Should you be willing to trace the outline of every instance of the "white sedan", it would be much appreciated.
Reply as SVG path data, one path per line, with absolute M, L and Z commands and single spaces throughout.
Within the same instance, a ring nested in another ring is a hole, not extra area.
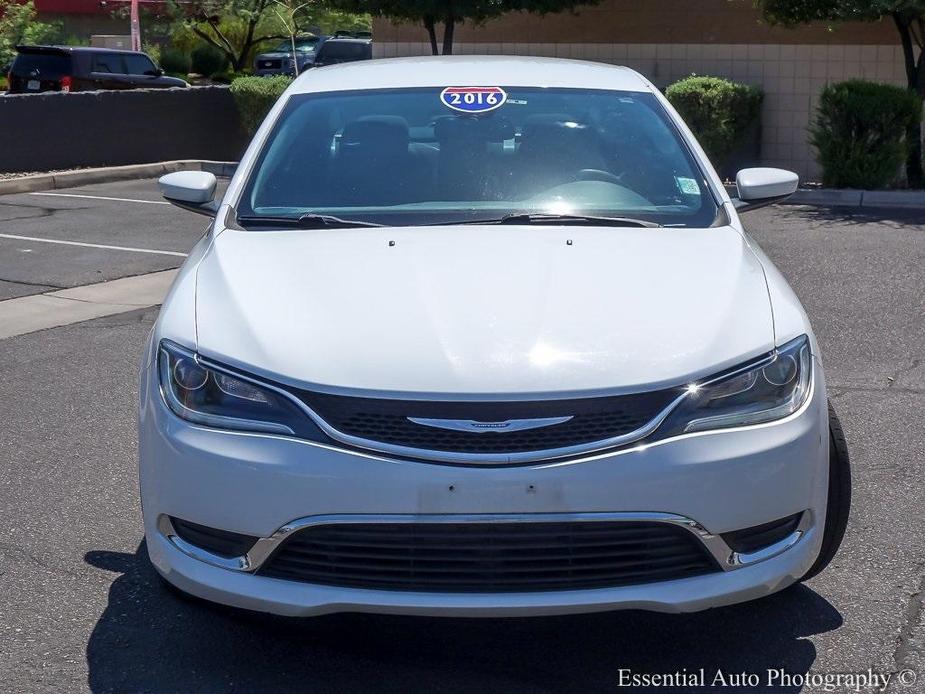
M 533 615 L 633 608 L 672 612 L 698 610 L 765 596 L 816 574 L 832 560 L 844 533 L 850 501 L 850 467 L 840 427 L 828 404 L 819 349 L 804 311 L 780 273 L 742 228 L 740 212 L 783 199 L 797 188 L 797 176 L 777 169 L 743 169 L 731 198 L 689 130 L 651 82 L 629 69 L 575 61 L 503 57 L 432 57 L 365 62 L 310 71 L 298 78 L 268 114 L 220 202 L 214 200 L 215 178 L 204 171 L 169 174 L 159 182 L 166 198 L 187 209 L 214 217 L 169 292 L 142 359 L 139 414 L 140 478 L 147 548 L 159 575 L 179 590 L 216 602 L 291 616 L 341 611 L 470 616 Z

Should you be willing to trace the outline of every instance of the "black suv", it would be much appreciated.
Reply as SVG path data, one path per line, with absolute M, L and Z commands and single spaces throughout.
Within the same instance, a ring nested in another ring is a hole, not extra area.
M 8 94 L 56 91 L 64 92 L 121 89 L 184 87 L 190 86 L 183 80 L 167 76 L 145 53 L 98 48 L 58 46 L 16 46 L 18 54 L 12 64 L 8 76 Z
M 363 60 L 372 59 L 372 41 L 368 39 L 344 38 L 331 38 L 326 41 L 317 52 L 313 63 L 313 67 Z

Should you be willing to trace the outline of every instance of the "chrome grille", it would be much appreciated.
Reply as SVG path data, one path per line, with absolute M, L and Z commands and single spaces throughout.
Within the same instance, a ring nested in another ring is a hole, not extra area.
M 458 402 L 363 398 L 303 391 L 296 394 L 332 428 L 346 435 L 382 444 L 423 450 L 471 454 L 506 454 L 552 450 L 603 441 L 631 433 L 647 425 L 680 394 L 675 388 L 646 393 L 593 398 L 529 401 L 487 402 Z M 473 421 L 481 424 L 540 418 L 569 417 L 565 422 L 519 431 L 506 431 L 502 428 L 487 428 L 474 431 L 457 431 L 412 422 L 411 418 Z
M 701 542 L 690 532 L 676 525 L 652 522 L 603 521 L 584 522 L 416 523 L 367 523 L 320 525 L 294 532 L 259 570 L 259 574 L 282 579 L 347 587 L 424 592 L 520 592 L 583 589 L 648 583 L 684 578 L 720 570 Z

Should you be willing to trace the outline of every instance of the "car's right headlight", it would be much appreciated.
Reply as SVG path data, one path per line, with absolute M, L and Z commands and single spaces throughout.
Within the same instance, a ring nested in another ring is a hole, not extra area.
M 243 375 L 210 366 L 202 363 L 196 354 L 167 340 L 161 340 L 158 352 L 158 368 L 161 391 L 166 404 L 177 416 L 194 423 L 217 428 L 296 435 L 304 438 L 317 439 L 320 432 L 304 411 L 288 398 L 273 389 Z
M 808 337 L 804 335 L 776 349 L 771 355 L 701 382 L 689 385 L 683 399 L 661 424 L 656 433 L 656 438 L 661 439 L 685 433 L 759 424 L 783 418 L 797 411 L 805 402 L 811 390 L 812 378 L 812 359 Z

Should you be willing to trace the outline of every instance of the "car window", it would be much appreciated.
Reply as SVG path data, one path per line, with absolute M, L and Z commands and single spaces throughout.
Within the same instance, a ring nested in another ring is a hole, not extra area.
M 136 75 L 143 75 L 154 72 L 156 67 L 149 57 L 142 54 L 124 54 L 123 58 L 125 62 L 127 74 Z
M 450 108 L 441 88 L 393 89 L 294 95 L 288 101 L 255 164 L 238 205 L 240 215 L 296 215 L 312 212 L 386 224 L 421 224 L 448 223 L 529 212 L 630 216 L 664 224 L 705 227 L 711 224 L 718 209 L 704 175 L 656 97 L 649 93 L 601 90 L 522 87 L 493 88 L 497 107 L 476 114 Z
M 295 43 L 296 51 L 304 53 L 310 53 L 315 51 L 320 40 L 318 37 L 312 37 L 314 38 L 302 39 L 297 39 Z M 269 52 L 278 52 L 291 53 L 292 49 L 291 41 L 287 40 L 282 42 L 275 47 Z
M 342 42 L 333 41 L 325 44 L 320 51 L 320 55 L 324 60 L 339 59 L 362 59 L 366 53 L 366 47 L 364 43 Z
M 60 53 L 19 53 L 14 61 L 10 71 L 20 75 L 28 75 L 36 70 L 38 76 L 44 79 L 56 79 L 63 75 L 71 74 L 71 57 Z
M 120 54 L 110 53 L 97 53 L 92 55 L 92 71 L 95 72 L 117 74 L 125 74 L 125 68 L 122 62 L 122 58 Z

